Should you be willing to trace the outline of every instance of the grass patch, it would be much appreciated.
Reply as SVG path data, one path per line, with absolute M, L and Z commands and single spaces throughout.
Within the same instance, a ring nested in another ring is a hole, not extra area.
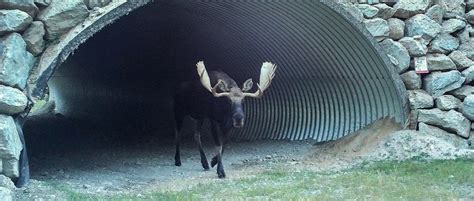
M 272 199 L 281 199 L 285 200 L 300 199 L 336 200 L 347 199 L 394 200 L 451 200 L 461 198 L 474 198 L 474 160 L 447 160 L 445 161 L 430 161 L 382 162 L 366 165 L 350 170 L 338 173 L 320 173 L 308 171 L 290 172 L 282 167 L 249 178 L 237 180 L 220 180 L 213 183 L 200 185 L 178 192 L 160 192 L 144 195 L 146 199 L 155 200 L 179 200 L 202 199 L 237 199 L 241 198 Z M 138 198 L 134 195 L 127 195 L 112 197 L 97 197 L 90 195 L 78 194 L 62 186 L 59 190 L 68 195 L 70 200 L 82 200 L 86 199 L 99 200 L 132 200 Z

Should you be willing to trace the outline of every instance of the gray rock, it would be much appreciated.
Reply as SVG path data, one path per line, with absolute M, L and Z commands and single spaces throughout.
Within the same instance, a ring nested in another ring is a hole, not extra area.
M 466 56 L 463 52 L 459 51 L 455 50 L 457 51 L 454 51 L 449 54 L 449 58 L 455 63 L 458 69 L 463 69 L 467 68 L 471 66 L 474 66 L 474 61 L 473 61 Z
M 451 19 L 449 19 L 443 22 L 442 25 L 442 29 L 444 33 L 452 33 L 458 31 L 462 29 L 466 26 L 466 22 L 463 20 L 455 18 Z
M 29 72 L 33 66 L 35 61 L 34 57 L 30 53 L 26 51 L 26 44 L 20 34 L 16 33 L 13 33 L 1 39 L 0 40 L 0 83 L 11 86 L 17 87 L 22 89 L 25 87 Z
M 470 67 L 469 67 L 463 71 L 461 72 L 463 77 L 465 77 L 466 78 L 465 83 L 466 84 L 467 84 L 471 83 L 474 79 L 474 65 Z
M 14 159 L 18 160 L 19 158 L 20 153 L 22 149 L 22 145 L 17 131 L 16 126 L 12 117 L 0 114 L 0 156 L 3 160 L 3 167 L 4 167 L 3 171 L 5 172 L 5 159 Z
M 0 198 L 2 198 L 2 200 L 7 201 L 12 201 L 13 199 L 12 190 L 8 189 L 9 188 L 1 187 L 0 185 Z
M 389 38 L 391 38 L 395 40 L 401 39 L 404 36 L 405 22 L 397 18 L 391 18 L 387 20 L 387 22 L 389 26 Z
M 346 4 L 341 4 L 343 8 L 355 18 L 358 22 L 362 22 L 364 21 L 364 17 L 362 13 L 354 4 L 348 3 Z
M 440 33 L 441 27 L 438 23 L 423 14 L 419 14 L 410 18 L 405 22 L 406 24 L 405 31 L 406 35 L 411 37 L 421 35 L 422 38 L 427 42 L 431 41 L 434 38 Z
M 51 0 L 34 0 L 34 3 L 39 6 L 45 7 L 49 6 L 49 5 L 51 2 Z
M 373 6 L 366 4 L 358 4 L 357 6 L 358 8 L 362 13 L 365 18 L 372 18 L 376 16 L 376 15 L 379 11 L 379 9 Z
M 0 113 L 11 115 L 17 114 L 21 112 L 23 112 L 26 107 L 27 103 L 27 98 L 20 90 L 13 88 L 0 85 Z
M 428 69 L 432 71 L 441 70 L 452 70 L 456 69 L 456 66 L 454 62 L 447 56 L 443 54 L 428 54 L 427 58 L 428 68 Z
M 437 108 L 432 109 L 420 109 L 418 115 L 418 121 L 420 122 L 439 127 L 449 132 L 453 132 L 460 136 L 465 138 L 469 137 L 471 124 L 469 120 L 460 113 L 456 111 L 452 110 L 448 111 L 442 111 Z
M 16 188 L 14 184 L 11 179 L 5 176 L 0 174 L 0 187 L 4 187 L 11 190 L 17 189 Z
M 474 9 L 474 0 L 466 0 L 466 11 L 469 12 L 473 9 Z
M 3 159 L 3 171 L 2 173 L 6 176 L 11 178 L 15 178 L 19 177 L 19 160 L 14 158 L 9 158 L 7 159 Z
M 16 9 L 23 11 L 29 14 L 30 16 L 35 17 L 39 9 L 35 5 L 33 0 L 0 0 L 0 8 L 3 9 L 15 10 Z
M 471 39 L 467 42 L 463 43 L 459 46 L 458 50 L 463 52 L 469 59 L 474 60 L 474 38 L 469 38 Z
M 450 18 L 454 18 L 458 16 L 463 16 L 465 13 L 465 4 L 464 0 L 447 0 L 445 4 L 446 8 L 446 12 L 444 16 L 445 19 Z
M 466 96 L 463 102 L 462 107 L 462 112 L 464 115 L 465 116 L 472 121 L 473 119 L 474 121 L 474 94 L 469 94 L 471 95 Z
M 419 131 L 424 134 L 426 135 L 430 135 L 438 138 L 450 143 L 451 144 L 455 147 L 461 149 L 467 149 L 469 146 L 464 138 L 462 138 L 452 133 L 450 133 L 444 130 L 437 127 L 428 125 L 424 123 L 419 123 Z
M 449 91 L 451 91 L 457 89 L 461 87 L 465 80 L 465 78 L 461 76 L 460 72 L 456 70 L 451 70 L 453 71 L 443 72 L 433 72 L 424 77 L 423 82 L 423 88 L 435 98 L 439 97 L 440 96 Z
M 467 24 L 465 28 L 456 33 L 455 32 L 456 38 L 457 36 L 461 44 L 469 42 L 470 38 L 470 30 L 472 29 L 471 25 Z
M 397 10 L 389 6 L 384 3 L 379 3 L 381 4 L 375 4 L 374 7 L 378 8 L 378 13 L 374 16 L 384 19 L 388 19 L 392 17 L 396 11 Z
M 413 37 L 403 37 L 405 38 L 401 38 L 398 42 L 402 44 L 408 51 L 410 56 L 414 56 L 417 57 L 426 55 L 427 51 L 427 48 L 421 42 L 421 38 L 414 39 L 416 38 Z
M 440 24 L 442 23 L 444 14 L 445 14 L 445 10 L 442 6 L 435 4 L 437 5 L 434 5 L 427 10 L 426 15 L 433 20 Z
M 451 95 L 443 95 L 435 99 L 435 106 L 440 109 L 446 111 L 460 108 L 461 102 L 459 99 Z
M 450 94 L 451 94 L 460 99 L 463 100 L 469 95 L 470 95 L 474 94 L 474 87 L 469 85 L 465 85 L 457 89 L 450 92 Z
M 459 40 L 455 37 L 447 33 L 442 33 L 432 40 L 429 48 L 429 52 L 434 53 L 441 53 L 446 54 L 457 49 L 459 46 Z
M 395 17 L 406 19 L 414 15 L 424 13 L 431 3 L 431 0 L 399 0 L 393 7 L 397 10 L 394 14 Z
M 428 93 L 423 90 L 409 90 L 408 96 L 410 104 L 411 109 L 430 108 L 432 108 L 434 104 L 433 97 L 431 97 Z
M 386 51 L 387 55 L 390 55 L 398 60 L 399 65 L 397 66 L 398 68 L 398 73 L 401 73 L 405 71 L 409 67 L 410 63 L 410 57 L 408 52 L 403 45 L 398 42 L 394 41 L 391 39 L 387 39 L 378 44 Z
M 85 3 L 89 9 L 92 9 L 96 7 L 103 7 L 107 5 L 111 2 L 113 1 L 111 0 L 84 0 L 85 2 Z
M 46 28 L 46 39 L 53 40 L 57 38 L 67 32 L 72 28 L 81 23 L 88 17 L 89 13 L 87 8 L 83 1 L 84 0 L 70 0 L 66 1 L 58 0 L 52 0 L 51 4 L 46 8 L 39 13 L 38 19 L 44 23 Z
M 372 35 L 376 40 L 380 41 L 388 37 L 389 33 L 389 27 L 387 21 L 383 19 L 379 18 L 376 18 L 372 19 L 364 20 L 364 23 L 367 29 Z
M 27 45 L 27 50 L 35 56 L 37 56 L 42 53 L 45 47 L 45 42 L 43 38 L 45 34 L 44 24 L 40 21 L 34 21 L 28 29 L 24 32 L 22 36 L 25 41 Z
M 466 13 L 465 17 L 467 21 L 471 24 L 474 24 L 474 10 L 469 11 L 471 12 Z
M 405 85 L 406 89 L 411 90 L 420 89 L 421 87 L 421 78 L 416 72 L 412 70 L 413 71 L 409 71 L 400 75 Z
M 26 13 L 22 11 L 18 10 L 0 10 L 0 35 L 3 35 L 7 33 L 23 31 L 32 21 L 32 17 Z

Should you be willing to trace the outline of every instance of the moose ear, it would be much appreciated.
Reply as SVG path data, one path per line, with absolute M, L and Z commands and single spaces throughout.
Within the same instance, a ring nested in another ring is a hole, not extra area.
M 250 79 L 246 80 L 243 84 L 242 91 L 244 92 L 248 91 L 253 87 L 253 83 L 252 79 Z
M 225 92 L 230 91 L 230 90 L 227 85 L 227 83 L 225 83 L 225 81 L 219 79 L 218 82 L 219 83 L 218 88 L 219 86 L 220 91 Z

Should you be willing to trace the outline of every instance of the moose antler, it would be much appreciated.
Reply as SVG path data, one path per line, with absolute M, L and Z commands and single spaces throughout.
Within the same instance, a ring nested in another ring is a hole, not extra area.
M 210 79 L 206 69 L 203 61 L 199 61 L 196 65 L 198 74 L 199 75 L 201 84 L 216 97 L 228 96 L 231 94 L 227 92 L 218 93 L 217 91 L 217 87 L 221 84 L 223 84 L 223 82 L 222 80 L 218 80 L 218 83 L 213 87 L 211 87 Z
M 260 75 L 260 79 L 258 84 L 257 85 L 258 88 L 256 92 L 252 93 L 244 93 L 244 96 L 256 98 L 260 98 L 263 94 L 264 91 L 270 86 L 271 82 L 275 75 L 276 65 L 270 62 L 264 62 L 262 65 Z

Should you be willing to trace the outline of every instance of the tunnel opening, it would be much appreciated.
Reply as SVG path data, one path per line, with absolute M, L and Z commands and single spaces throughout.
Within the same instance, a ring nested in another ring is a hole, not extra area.
M 168 147 L 173 144 L 174 130 L 172 98 L 176 84 L 186 80 L 196 79 L 195 62 L 205 60 L 208 70 L 224 70 L 241 85 L 248 78 L 258 79 L 261 63 L 270 60 L 278 65 L 277 75 L 269 89 L 261 99 L 249 99 L 245 104 L 247 123 L 243 129 L 233 129 L 231 136 L 235 139 L 255 140 L 259 139 L 302 140 L 309 139 L 320 142 L 334 140 L 353 132 L 378 119 L 389 116 L 400 122 L 406 121 L 408 110 L 403 84 L 378 46 L 360 24 L 354 23 L 353 18 L 336 4 L 329 1 L 273 2 L 249 2 L 221 1 L 217 2 L 183 1 L 163 2 L 151 2 L 123 17 L 94 35 L 63 63 L 56 67 L 47 84 L 48 100 L 42 110 L 48 113 L 39 115 L 33 112 L 23 127 L 29 152 L 33 157 L 33 176 L 36 164 L 47 163 L 40 155 L 52 153 L 67 157 L 66 153 L 93 150 L 104 146 L 117 147 Z M 172 152 L 165 151 L 171 164 Z M 211 144 L 210 140 L 203 140 Z

